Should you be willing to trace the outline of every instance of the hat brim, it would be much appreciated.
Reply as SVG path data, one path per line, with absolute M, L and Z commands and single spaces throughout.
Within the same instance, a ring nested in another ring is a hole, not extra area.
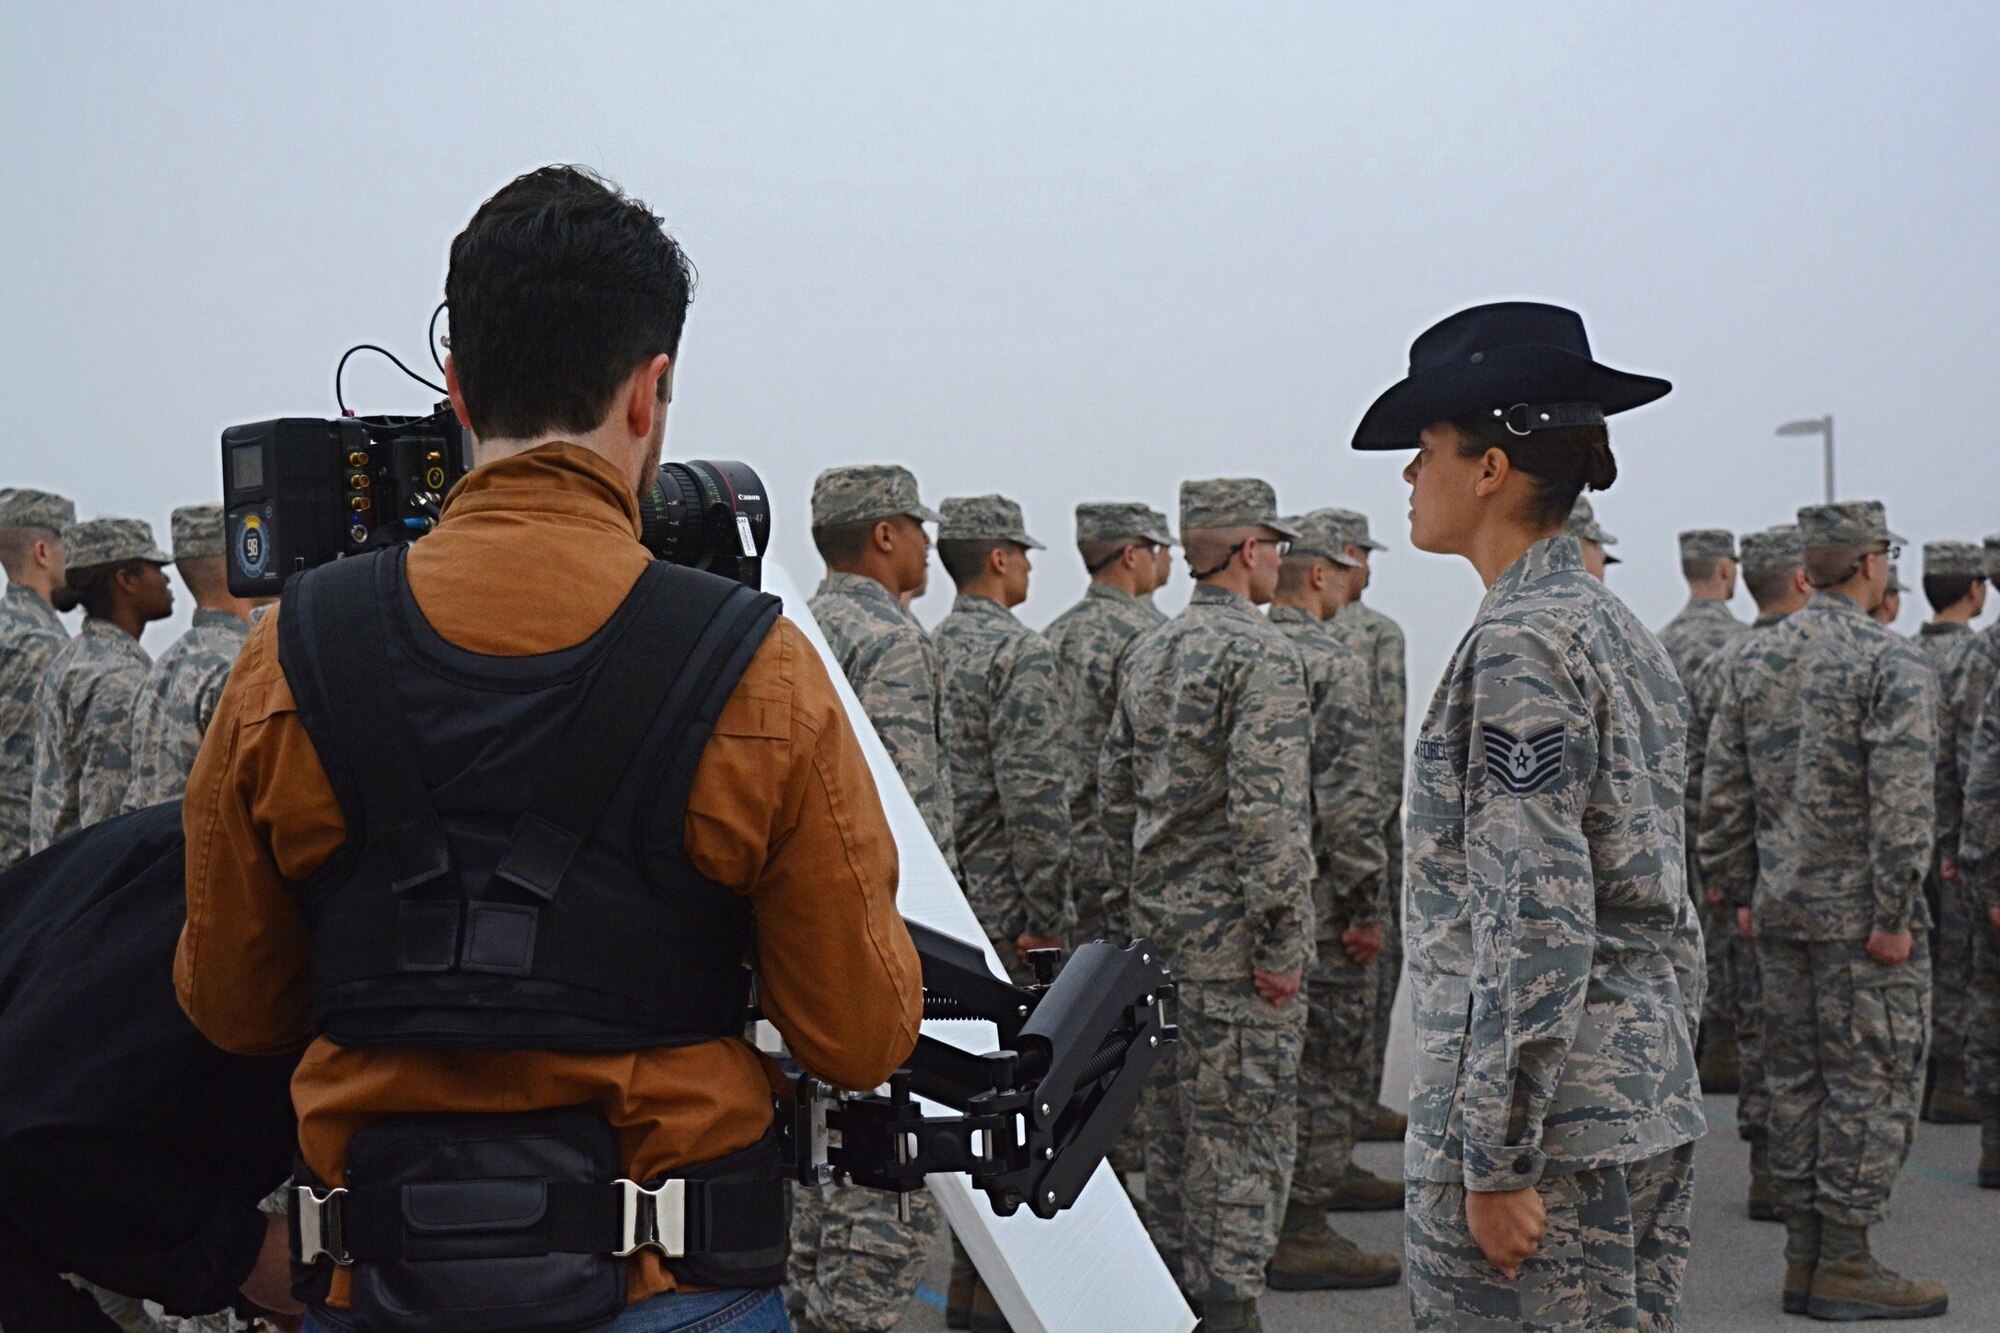
M 1553 346 L 1530 344 L 1498 348 L 1483 354 L 1480 363 L 1445 366 L 1414 373 L 1383 392 L 1368 408 L 1356 429 L 1351 448 L 1360 451 L 1417 448 L 1421 431 L 1438 422 L 1521 402 L 1585 402 L 1597 404 L 1608 416 L 1642 406 L 1666 395 L 1673 386 L 1665 379 L 1612 369 L 1591 359 Z
M 899 511 L 900 514 L 920 522 L 935 523 L 941 524 L 943 520 L 939 513 L 921 504 L 917 504 Z
M 1007 539 L 1030 550 L 1047 550 L 1046 546 L 1033 538 L 1022 530 L 1016 530 L 1009 534 Z

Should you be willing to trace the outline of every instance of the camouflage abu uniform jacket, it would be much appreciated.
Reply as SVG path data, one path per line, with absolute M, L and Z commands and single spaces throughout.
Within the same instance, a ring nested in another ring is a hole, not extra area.
M 1963 830 L 1964 792 L 1970 769 L 1970 740 L 1976 730 L 1984 700 L 1996 677 L 2000 677 L 2000 620 L 1973 634 L 1953 659 L 1941 683 L 1944 696 L 1940 742 L 1940 782 L 1938 821 L 1938 851 L 1941 856 L 1957 857 Z
M 1958 765 L 1958 741 L 1952 707 L 1955 690 L 1967 654 L 1976 636 L 1969 625 L 1961 622 L 1929 622 L 1921 627 L 1911 641 L 1922 650 L 1936 673 L 1939 705 L 1937 716 L 1935 793 L 1937 829 L 1936 853 L 1948 856 L 1958 843 L 1962 796 Z
M 1429 706 L 1412 761 L 1408 802 L 1406 965 L 1414 1001 L 1416 1038 L 1405 1178 L 1462 1183 L 1473 1191 L 1533 1186 L 1543 1174 L 1641 1160 L 1691 1141 L 1705 1132 L 1690 1031 L 1706 985 L 1701 933 L 1685 888 L 1683 797 L 1686 698 L 1669 657 L 1621 601 L 1585 572 L 1576 539 L 1560 535 L 1537 543 L 1494 582 Z
M 961 594 L 932 635 L 940 656 L 948 722 L 945 736 L 954 805 L 953 819 L 964 883 L 976 914 L 1004 959 L 1012 959 L 1014 940 L 1023 933 L 1066 939 L 1073 924 L 1070 890 L 1069 729 L 1070 704 L 1050 645 L 994 599 Z
M 40 851 L 78 828 L 87 827 L 121 812 L 131 773 L 131 716 L 134 702 L 152 661 L 138 640 L 112 623 L 92 617 L 85 620 L 82 631 L 56 654 L 43 677 L 36 698 L 36 763 L 30 826 L 31 850 Z
M 873 579 L 845 573 L 829 573 L 809 601 L 811 611 L 937 843 L 955 873 L 959 870 L 954 837 L 952 792 L 945 757 L 947 723 L 938 653 L 924 629 L 883 585 Z
M 1964 794 L 1965 809 L 1972 814 L 1966 821 L 1961 853 L 1966 881 L 1979 916 L 2000 907 L 2000 676 L 1996 676 L 1984 699 L 1976 728 L 1963 739 L 1967 760 Z M 1985 923 L 1975 922 L 1976 929 Z
M 1071 698 L 1068 744 L 1075 764 L 1070 786 L 1071 856 L 1078 941 L 1108 934 L 1103 902 L 1109 868 L 1099 808 L 1098 761 L 1116 702 L 1119 664 L 1134 639 L 1166 622 L 1166 617 L 1149 602 L 1103 584 L 1091 584 L 1080 601 L 1057 617 L 1044 632 L 1064 673 Z
M 1689 686 L 1690 708 L 1687 813 L 1691 845 L 1700 848 L 1701 830 L 1708 826 L 1702 811 L 1712 789 L 1717 793 L 1713 799 L 1749 810 L 1754 797 L 1748 770 L 1740 764 L 1729 766 L 1727 787 L 1711 787 L 1707 758 L 1709 740 L 1725 698 L 1741 698 L 1731 695 L 1739 671 L 1756 669 L 1740 666 L 1741 659 L 1755 651 L 1763 634 L 1786 619 L 1781 615 L 1760 615 L 1743 635 L 1735 637 L 1703 663 Z M 1755 856 L 1713 870 L 1702 864 L 1703 887 L 1718 893 L 1729 907 L 1751 906 L 1756 878 Z M 1795 728 L 1783 719 L 1749 717 L 1739 711 L 1732 720 L 1738 729 L 1779 726 L 1792 738 L 1771 743 L 1776 750 L 1795 744 Z
M 152 667 L 134 705 L 131 747 L 132 777 L 122 808 L 130 810 L 180 798 L 220 694 L 249 631 L 249 623 L 228 612 L 197 608 L 189 629 L 160 655 Z
M 1872 930 L 1926 929 L 1921 887 L 1930 862 L 1933 835 L 1935 694 L 1932 673 L 1919 652 L 1844 596 L 1817 592 L 1807 606 L 1764 635 L 1743 656 L 1710 734 L 1702 859 L 1728 877 L 1756 874 L 1755 921 L 1759 933 L 1785 939 L 1862 942 Z M 1748 787 L 1756 792 L 1754 811 L 1726 795 Z
M 1268 620 L 1298 647 L 1305 666 L 1311 721 L 1310 767 L 1313 849 L 1315 857 L 1314 902 L 1318 956 L 1323 964 L 1346 959 L 1339 940 L 1347 928 L 1377 923 L 1388 859 L 1383 827 L 1388 813 L 1378 772 L 1380 729 L 1372 711 L 1369 664 L 1350 643 L 1332 633 L 1330 623 L 1294 607 L 1272 606 Z
M 1184 611 L 1134 645 L 1125 662 L 1100 768 L 1101 800 L 1114 895 L 1106 904 L 1115 930 L 1124 915 L 1132 937 L 1145 937 L 1162 948 L 1179 976 L 1191 982 L 1246 983 L 1254 970 L 1283 974 L 1308 968 L 1315 958 L 1308 786 L 1310 740 L 1304 670 L 1297 651 L 1245 598 L 1226 590 L 1198 584 Z
M 28 856 L 30 844 L 30 808 L 34 777 L 36 721 L 35 695 L 48 665 L 68 639 L 67 631 L 51 605 L 38 593 L 24 586 L 9 585 L 0 601 L 0 870 Z
M 1335 634 L 1358 648 L 1369 662 L 1371 702 L 1378 730 L 1380 776 L 1387 795 L 1386 816 L 1395 816 L 1403 803 L 1406 721 L 1408 705 L 1405 635 L 1395 620 L 1365 603 L 1355 602 L 1343 608 L 1329 624 Z M 1391 867 L 1391 875 L 1399 874 L 1399 867 Z
M 1744 633 L 1747 627 L 1736 619 L 1724 602 L 1709 598 L 1690 598 L 1689 602 L 1658 632 L 1658 639 L 1669 655 L 1684 686 L 1691 689 L 1695 676 L 1708 659 L 1724 645 Z

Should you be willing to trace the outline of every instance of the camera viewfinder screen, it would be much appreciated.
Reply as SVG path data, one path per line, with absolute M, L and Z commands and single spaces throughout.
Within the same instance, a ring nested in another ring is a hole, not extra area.
M 236 446 L 231 452 L 231 480 L 233 489 L 260 488 L 263 484 L 263 452 L 261 444 Z

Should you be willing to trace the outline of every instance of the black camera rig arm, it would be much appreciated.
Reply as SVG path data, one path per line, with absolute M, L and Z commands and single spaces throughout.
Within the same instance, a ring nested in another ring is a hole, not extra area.
M 842 1180 L 903 1195 L 920 1188 L 927 1173 L 967 1172 L 1003 1217 L 1025 1204 L 1044 1219 L 1072 1205 L 1131 1117 L 1154 1068 L 1178 1032 L 1168 1018 L 1173 989 L 1169 971 L 1144 940 L 1121 948 L 1104 941 L 1085 943 L 1065 963 L 1057 949 L 1030 952 L 1037 983 L 1021 987 L 993 976 L 980 949 L 910 922 L 922 964 L 926 1019 L 991 1023 L 998 1032 L 998 1050 L 977 1055 L 924 1035 L 885 1093 L 844 1094 L 809 1076 L 800 1078 L 789 1122 L 790 1172 L 806 1185 Z M 926 1115 L 917 1097 L 951 1108 L 958 1114 Z

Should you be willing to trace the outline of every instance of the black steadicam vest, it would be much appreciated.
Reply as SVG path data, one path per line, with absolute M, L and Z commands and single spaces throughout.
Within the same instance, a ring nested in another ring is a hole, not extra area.
M 406 585 L 401 547 L 327 564 L 292 582 L 279 623 L 280 663 L 347 823 L 347 843 L 296 895 L 313 939 L 313 1022 L 344 1047 L 458 1050 L 634 1051 L 742 1035 L 751 916 L 744 896 L 699 874 L 684 854 L 686 806 L 694 772 L 720 712 L 779 612 L 776 599 L 707 574 L 656 561 L 600 631 L 569 650 L 501 658 L 456 649 L 430 628 Z M 350 1144 L 347 1189 L 296 1191 L 294 1229 L 302 1297 L 323 1298 L 328 1259 L 353 1267 L 353 1317 L 362 1325 L 432 1330 L 587 1327 L 615 1312 L 624 1297 L 623 1253 L 654 1244 L 683 1278 L 717 1286 L 760 1285 L 783 1274 L 783 1203 L 772 1142 L 647 1187 L 623 1180 L 616 1136 L 594 1107 L 512 1115 L 401 1116 L 365 1127 Z

